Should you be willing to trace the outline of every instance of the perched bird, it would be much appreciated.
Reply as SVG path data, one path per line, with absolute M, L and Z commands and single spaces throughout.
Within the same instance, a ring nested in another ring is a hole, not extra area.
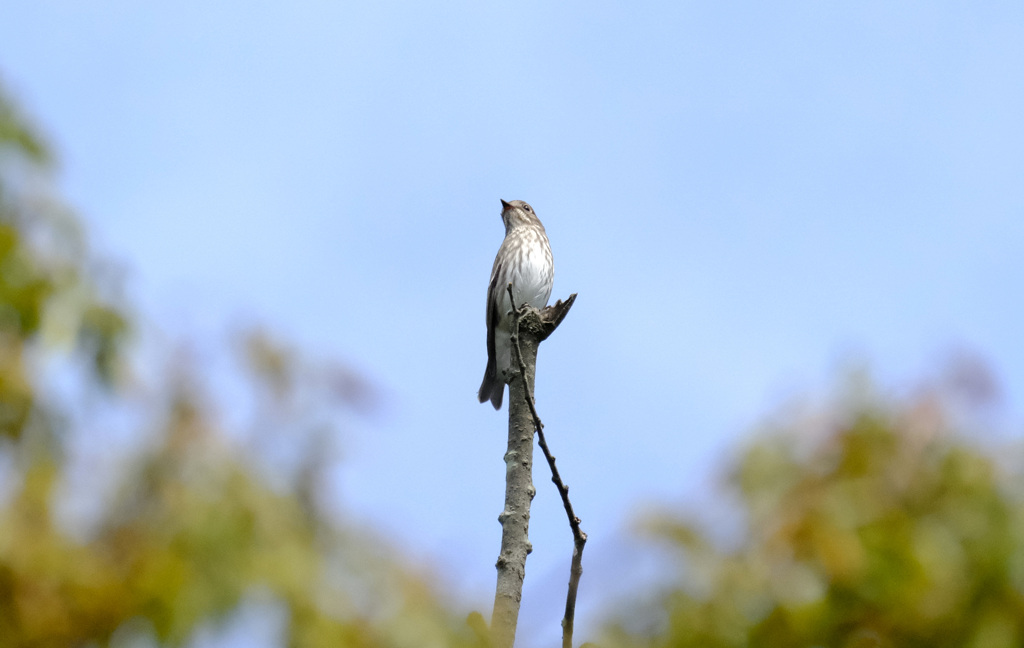
M 490 400 L 496 410 L 501 408 L 505 385 L 509 378 L 511 362 L 511 342 L 512 308 L 506 286 L 511 282 L 516 308 L 528 305 L 538 309 L 546 306 L 552 289 L 554 272 L 553 259 L 545 229 L 531 206 L 522 200 L 508 202 L 501 200 L 503 208 L 501 215 L 506 229 L 505 237 L 498 251 L 492 270 L 487 294 L 486 313 L 488 362 L 478 396 L 480 403 Z

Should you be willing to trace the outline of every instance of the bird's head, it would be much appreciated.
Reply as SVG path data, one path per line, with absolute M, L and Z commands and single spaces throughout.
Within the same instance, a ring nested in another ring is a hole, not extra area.
M 543 227 L 532 207 L 524 201 L 520 200 L 516 200 L 509 202 L 501 200 L 503 209 L 501 215 L 506 228 L 506 232 L 520 226 L 526 226 Z

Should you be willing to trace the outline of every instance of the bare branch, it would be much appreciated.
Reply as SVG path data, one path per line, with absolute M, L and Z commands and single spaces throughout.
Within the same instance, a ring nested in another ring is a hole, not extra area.
M 575 606 L 579 582 L 582 574 L 582 554 L 587 538 L 587 534 L 580 529 L 580 520 L 575 514 L 569 496 L 569 488 L 562 480 L 556 465 L 556 459 L 550 452 L 543 430 L 544 426 L 537 412 L 532 392 L 532 379 L 526 390 L 525 396 L 537 435 L 538 441 L 552 473 L 552 480 L 560 495 L 567 515 L 574 540 L 574 544 L 564 617 L 562 621 L 563 633 L 563 648 L 572 648 Z M 562 321 L 575 301 L 575 292 L 564 303 L 559 299 L 554 306 L 547 307 L 541 315 L 541 320 L 545 333 L 543 339 L 549 336 Z M 519 326 L 522 312 L 515 306 L 511 283 L 507 287 L 513 311 L 512 349 L 521 374 L 526 375 L 527 368 L 519 344 Z
M 506 465 L 506 488 L 504 508 L 498 519 L 502 526 L 501 548 L 496 566 L 498 572 L 492 621 L 492 647 L 497 648 L 513 648 L 521 600 L 526 558 L 532 549 L 528 536 L 530 506 L 536 491 L 532 483 L 533 443 L 533 429 L 525 403 L 526 383 L 533 384 L 538 341 L 534 339 L 531 343 L 524 345 L 530 361 L 530 369 L 513 376 L 509 383 L 509 422 L 508 447 L 504 457 Z
M 527 317 L 529 322 L 513 328 L 512 339 L 520 354 L 521 361 L 509 381 L 509 425 L 508 448 L 505 455 L 506 469 L 505 506 L 499 518 L 502 525 L 501 549 L 496 566 L 498 571 L 492 622 L 492 645 L 496 648 L 511 648 L 514 642 L 520 606 L 526 559 L 532 548 L 528 538 L 530 507 L 536 491 L 532 483 L 533 443 L 534 428 L 527 404 L 533 388 L 537 353 L 540 341 L 541 323 L 538 311 L 532 310 Z M 525 338 L 520 345 L 520 330 Z

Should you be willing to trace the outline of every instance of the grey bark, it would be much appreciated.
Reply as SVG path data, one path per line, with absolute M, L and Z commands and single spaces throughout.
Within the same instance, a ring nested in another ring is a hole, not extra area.
M 519 312 L 518 325 L 513 327 L 513 347 L 518 346 L 523 369 L 513 360 L 509 385 L 509 412 L 508 447 L 504 458 L 506 465 L 506 492 L 504 509 L 498 518 L 502 526 L 501 548 L 496 565 L 498 574 L 492 620 L 492 647 L 497 648 L 511 648 L 514 644 L 527 556 L 532 550 L 528 535 L 530 507 L 536 491 L 532 482 L 533 444 L 535 425 L 530 399 L 534 391 L 537 352 L 540 343 L 550 335 L 566 315 L 575 298 L 575 293 L 565 302 L 559 301 L 541 311 L 529 307 Z
M 502 526 L 501 549 L 496 566 L 498 573 L 492 622 L 494 648 L 510 648 L 514 644 L 527 556 L 532 549 L 528 535 L 531 502 L 536 492 L 532 479 L 534 424 L 526 400 L 525 388 L 529 386 L 529 393 L 533 393 L 537 352 L 540 339 L 529 330 L 538 328 L 539 318 L 536 310 L 531 309 L 520 320 L 519 346 L 526 369 L 525 376 L 513 365 L 513 375 L 509 384 L 509 412 L 508 447 L 504 457 L 506 465 L 506 485 L 505 506 L 498 519 Z

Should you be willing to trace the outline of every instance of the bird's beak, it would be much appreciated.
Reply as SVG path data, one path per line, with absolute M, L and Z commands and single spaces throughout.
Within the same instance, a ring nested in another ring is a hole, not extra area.
M 503 211 L 509 210 L 512 206 L 507 202 L 501 198 L 501 202 L 503 207 Z

